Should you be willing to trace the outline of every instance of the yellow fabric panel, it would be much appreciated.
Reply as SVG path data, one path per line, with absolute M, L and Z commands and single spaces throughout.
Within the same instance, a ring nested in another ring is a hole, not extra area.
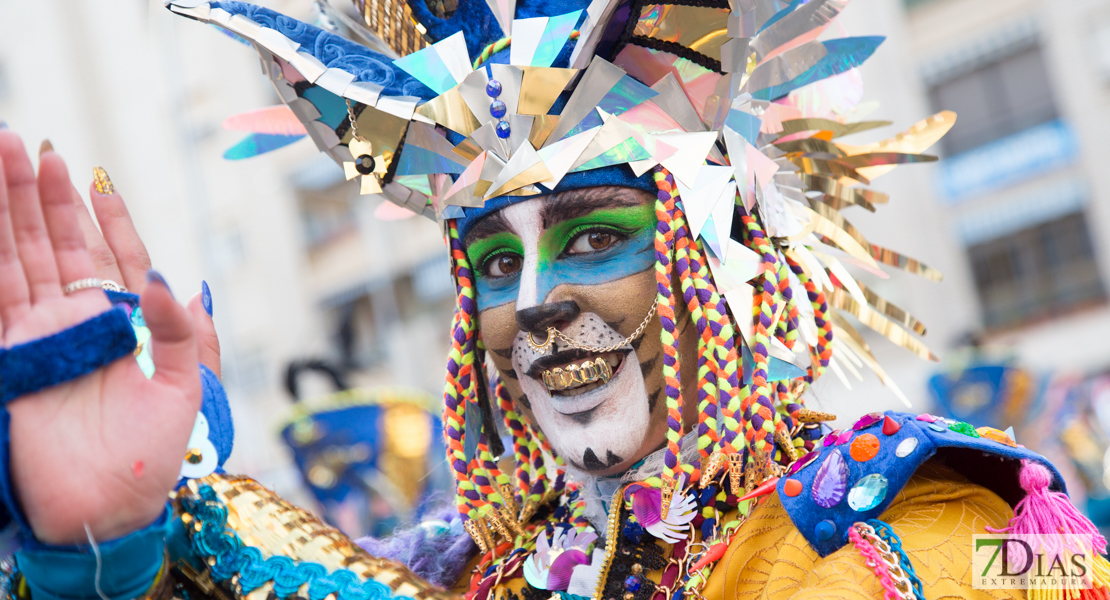
M 889 523 L 900 538 L 924 587 L 925 596 L 931 600 L 1026 598 L 1023 590 L 977 590 L 971 588 L 971 534 L 986 532 L 985 526 L 1003 527 L 1013 515 L 1010 506 L 993 492 L 969 482 L 954 471 L 933 461 L 922 466 L 880 519 Z M 819 557 L 793 525 L 777 496 L 773 494 L 741 528 L 730 547 L 711 575 L 704 591 L 707 600 L 799 600 L 803 599 L 840 600 L 881 599 L 884 594 L 878 580 L 851 543 L 825 558 Z

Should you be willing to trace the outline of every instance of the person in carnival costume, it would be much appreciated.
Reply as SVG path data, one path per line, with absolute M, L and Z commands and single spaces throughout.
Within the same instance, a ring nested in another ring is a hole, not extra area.
M 9 564 L 9 595 L 21 598 L 214 598 L 596 600 L 771 598 L 1107 597 L 1110 568 L 1099 555 L 1088 562 L 1086 583 L 1066 589 L 974 589 L 971 535 L 995 530 L 1030 535 L 1041 551 L 1051 547 L 1050 534 L 1088 535 L 1097 553 L 1106 543 L 1068 501 L 1056 469 L 1000 431 L 932 417 L 893 412 L 866 415 L 844 431 L 821 429 L 833 416 L 805 408 L 801 395 L 827 368 L 866 366 L 887 380 L 847 313 L 921 356 L 932 356 L 910 332 L 921 325 L 857 281 L 846 268 L 900 269 L 936 279 L 937 273 L 918 262 L 867 242 L 839 210 L 871 210 L 888 199 L 865 185 L 897 164 L 913 162 L 951 126 L 955 115 L 941 113 L 884 142 L 854 147 L 839 138 L 880 125 L 805 116 L 788 95 L 860 65 L 880 38 L 817 39 L 848 1 L 745 0 L 652 4 L 640 0 L 460 2 L 454 14 L 432 14 L 422 0 L 408 4 L 433 44 L 395 61 L 332 33 L 246 3 L 173 0 L 170 11 L 227 29 L 255 45 L 265 72 L 306 134 L 368 192 L 438 221 L 447 243 L 458 294 L 444 396 L 446 459 L 456 478 L 456 502 L 442 516 L 387 540 L 351 540 L 251 480 L 222 472 L 233 439 L 207 294 L 181 308 L 155 272 L 106 174 L 99 170 L 91 192 L 103 237 L 81 207 L 61 158 L 45 147 L 37 177 L 17 135 L 0 131 L 0 313 L 6 350 L 0 364 L 4 436 L 0 484 L 7 519 L 20 529 L 21 547 Z M 498 416 L 512 440 L 501 449 Z

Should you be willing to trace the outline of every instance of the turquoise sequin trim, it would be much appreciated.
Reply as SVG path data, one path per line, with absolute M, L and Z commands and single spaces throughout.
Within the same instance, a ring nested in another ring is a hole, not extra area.
M 322 600 L 330 594 L 336 594 L 338 600 L 413 600 L 407 596 L 395 596 L 388 586 L 374 580 L 363 581 L 351 571 L 339 570 L 329 573 L 324 566 L 309 562 L 296 562 L 286 556 L 272 556 L 265 559 L 257 548 L 246 546 L 235 533 L 227 528 L 228 510 L 209 485 L 199 487 L 199 497 L 182 497 L 182 506 L 200 525 L 200 530 L 192 530 L 191 545 L 195 554 L 210 564 L 210 575 L 213 581 L 223 583 L 237 575 L 238 593 L 245 595 L 272 581 L 274 594 L 279 598 L 295 596 L 306 582 L 309 600 Z

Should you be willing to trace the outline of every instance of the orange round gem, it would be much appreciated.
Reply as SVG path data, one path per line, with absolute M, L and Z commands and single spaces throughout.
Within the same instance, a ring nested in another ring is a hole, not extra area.
M 784 485 L 784 492 L 789 497 L 796 497 L 803 491 L 803 484 L 799 480 L 793 479 L 787 479 Z
M 855 439 L 851 444 L 850 449 L 850 456 L 858 462 L 865 462 L 871 460 L 877 455 L 880 445 L 878 438 L 872 434 L 862 434 Z

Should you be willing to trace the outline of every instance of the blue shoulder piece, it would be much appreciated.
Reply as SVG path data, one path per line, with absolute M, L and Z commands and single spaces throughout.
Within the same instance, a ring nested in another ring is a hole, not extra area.
M 1053 473 L 1053 489 L 1065 492 L 1063 480 L 1053 465 L 1041 456 L 1027 449 L 980 436 L 973 427 L 965 423 L 928 416 L 888 411 L 864 416 L 850 430 L 828 433 L 815 450 L 798 461 L 799 468 L 779 480 L 777 490 L 785 509 L 795 525 L 819 555 L 826 556 L 847 544 L 848 529 L 853 523 L 880 517 L 919 467 L 934 456 L 946 459 L 946 464 L 977 484 L 992 490 L 1013 506 L 1025 496 L 1018 482 L 1022 460 L 1038 461 Z M 992 437 L 1008 441 L 1008 437 L 994 429 Z

